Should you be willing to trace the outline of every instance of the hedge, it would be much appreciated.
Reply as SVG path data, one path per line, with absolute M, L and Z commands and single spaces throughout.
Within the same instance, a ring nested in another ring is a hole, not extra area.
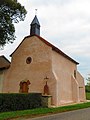
M 24 94 L 20 94 L 17 93 L 13 94 L 0 94 L 0 112 L 12 111 L 21 110 L 31 109 L 35 108 L 39 108 L 43 105 L 41 105 L 41 100 L 42 96 L 41 93 L 36 93 Z

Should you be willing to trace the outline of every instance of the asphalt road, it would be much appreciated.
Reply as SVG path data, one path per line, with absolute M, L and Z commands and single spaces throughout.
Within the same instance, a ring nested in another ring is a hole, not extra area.
M 90 120 L 90 108 L 86 108 L 86 109 L 77 110 L 68 112 L 60 113 L 52 115 L 44 116 L 45 117 L 32 118 L 33 119 L 29 118 L 31 119 L 25 119 L 28 120 Z

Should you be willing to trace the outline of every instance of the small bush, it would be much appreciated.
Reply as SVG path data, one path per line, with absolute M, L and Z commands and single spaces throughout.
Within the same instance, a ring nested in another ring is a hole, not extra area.
M 85 87 L 85 91 L 88 92 L 90 92 L 90 86 L 86 85 Z
M 90 100 L 90 92 L 86 92 L 86 99 L 89 100 Z
M 0 112 L 10 111 L 23 110 L 36 108 L 40 108 L 41 106 L 41 99 L 42 95 L 40 93 L 36 93 L 24 94 L 20 94 L 17 93 L 13 94 L 0 94 Z

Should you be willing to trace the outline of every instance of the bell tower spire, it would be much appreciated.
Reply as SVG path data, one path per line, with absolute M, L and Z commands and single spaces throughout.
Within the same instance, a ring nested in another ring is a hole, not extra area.
M 35 35 L 39 35 L 40 37 L 40 24 L 37 17 L 36 12 L 35 15 L 35 16 L 31 23 L 30 35 L 32 36 Z M 37 13 L 37 9 L 35 9 L 35 13 L 36 11 Z

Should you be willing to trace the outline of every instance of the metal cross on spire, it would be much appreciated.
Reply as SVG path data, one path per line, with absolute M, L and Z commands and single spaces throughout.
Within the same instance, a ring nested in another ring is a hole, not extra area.
M 35 9 L 35 15 L 37 15 L 37 10 L 39 9 Z
M 44 78 L 45 80 L 49 79 L 47 76 Z

